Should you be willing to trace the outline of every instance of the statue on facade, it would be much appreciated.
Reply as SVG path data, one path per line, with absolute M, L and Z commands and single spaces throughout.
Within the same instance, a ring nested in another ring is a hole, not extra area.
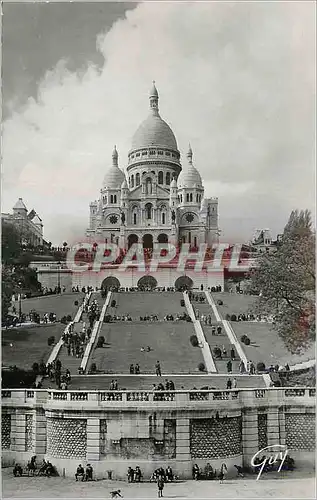
M 171 218 L 173 223 L 175 223 L 176 219 L 176 214 L 175 210 L 172 210 Z
M 123 226 L 125 223 L 125 214 L 122 210 L 121 215 L 121 222 Z

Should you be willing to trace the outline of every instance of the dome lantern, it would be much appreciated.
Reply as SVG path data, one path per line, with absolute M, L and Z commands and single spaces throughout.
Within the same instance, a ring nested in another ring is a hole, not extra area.
M 157 89 L 155 85 L 155 81 L 153 79 L 153 85 L 150 91 L 149 100 L 150 98 L 150 108 L 152 111 L 153 115 L 157 116 L 159 108 L 158 107 L 158 102 L 159 98 Z

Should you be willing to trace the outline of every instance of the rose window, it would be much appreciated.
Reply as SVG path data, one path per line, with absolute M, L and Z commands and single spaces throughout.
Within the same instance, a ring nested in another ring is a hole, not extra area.
M 109 219 L 111 224 L 116 224 L 118 221 L 118 217 L 114 215 L 111 215 Z
M 190 213 L 186 215 L 186 219 L 188 223 L 189 221 L 189 223 L 193 221 L 194 219 L 194 215 Z

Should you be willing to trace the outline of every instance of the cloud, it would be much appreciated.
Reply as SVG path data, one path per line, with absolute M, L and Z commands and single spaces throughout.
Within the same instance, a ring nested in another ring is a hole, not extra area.
M 219 196 L 220 221 L 225 238 L 250 237 L 254 228 L 261 223 L 275 232 L 280 231 L 293 207 L 313 209 L 314 203 L 314 49 L 314 4 L 306 2 L 190 3 L 146 2 L 127 12 L 126 19 L 117 21 L 107 33 L 97 35 L 96 48 L 104 58 L 104 64 L 100 69 L 90 64 L 77 72 L 69 72 L 63 60 L 40 81 L 37 99 L 30 99 L 23 108 L 16 109 L 4 124 L 3 149 L 4 199 L 7 211 L 17 198 L 27 192 L 31 203 L 38 202 L 36 209 L 43 218 L 47 239 L 64 240 L 72 233 L 54 219 L 52 212 L 63 214 L 64 220 L 84 230 L 88 222 L 89 201 L 97 198 L 103 178 L 110 164 L 113 145 L 117 145 L 121 167 L 125 166 L 133 134 L 148 112 L 148 92 L 152 79 L 156 80 L 160 96 L 160 115 L 173 127 L 184 162 L 189 140 L 194 150 L 194 161 L 205 182 L 207 196 Z

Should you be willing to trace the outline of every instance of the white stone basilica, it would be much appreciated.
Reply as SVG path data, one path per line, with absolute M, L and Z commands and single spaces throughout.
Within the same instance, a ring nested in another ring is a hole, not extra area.
M 115 147 L 112 156 L 112 166 L 106 173 L 100 195 L 100 199 L 90 204 L 90 224 L 87 234 L 90 242 L 99 241 L 117 243 L 122 248 L 129 248 L 132 243 L 143 243 L 143 248 L 152 248 L 155 242 L 178 244 L 189 243 L 192 248 L 202 243 L 212 244 L 218 242 L 218 198 L 205 198 L 202 179 L 192 160 L 193 154 L 190 146 L 187 155 L 187 165 L 182 168 L 180 160 L 180 154 L 174 134 L 168 124 L 160 117 L 158 105 L 158 93 L 154 83 L 150 95 L 150 114 L 141 124 L 134 135 L 125 174 L 118 166 L 118 153 Z

